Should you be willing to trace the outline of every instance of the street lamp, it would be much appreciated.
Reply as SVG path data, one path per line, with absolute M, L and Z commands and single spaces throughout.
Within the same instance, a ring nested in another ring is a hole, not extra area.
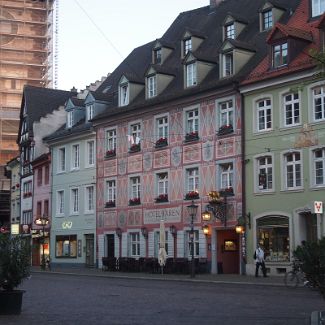
M 203 221 L 211 221 L 211 217 L 212 215 L 217 219 L 224 223 L 224 227 L 228 226 L 227 225 L 227 195 L 221 195 L 221 193 L 217 191 L 212 191 L 208 193 L 209 199 L 210 197 L 209 204 L 206 205 L 205 210 L 202 214 L 202 217 L 201 215 Z
M 39 217 L 35 220 L 35 224 L 39 226 L 42 226 L 42 254 L 41 269 L 44 270 L 45 270 L 46 263 L 45 262 L 45 254 L 44 250 L 45 238 L 45 226 L 49 224 L 49 217 L 45 215 Z
M 195 269 L 194 250 L 194 217 L 196 216 L 197 212 L 198 206 L 194 204 L 194 203 L 193 199 L 191 205 L 187 206 L 188 212 L 191 217 L 190 230 L 191 257 L 191 278 L 194 278 L 195 276 Z

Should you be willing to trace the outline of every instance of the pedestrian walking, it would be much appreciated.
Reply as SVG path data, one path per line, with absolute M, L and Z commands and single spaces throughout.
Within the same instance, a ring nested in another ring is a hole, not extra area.
M 263 248 L 258 243 L 258 245 L 254 254 L 254 256 L 256 264 L 255 277 L 258 277 L 259 268 L 261 267 L 262 271 L 264 277 L 267 277 L 267 273 L 265 265 L 264 252 Z

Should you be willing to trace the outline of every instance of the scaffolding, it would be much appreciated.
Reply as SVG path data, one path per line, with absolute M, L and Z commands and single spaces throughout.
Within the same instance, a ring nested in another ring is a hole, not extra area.
M 22 95 L 24 85 L 31 85 L 41 87 L 52 87 L 57 84 L 57 50 L 56 45 L 57 41 L 54 40 L 54 30 L 57 34 L 58 16 L 58 0 L 0 0 L 0 166 L 5 165 L 9 160 L 18 155 L 17 138 L 19 123 L 19 118 Z M 4 176 L 0 175 L 0 179 Z

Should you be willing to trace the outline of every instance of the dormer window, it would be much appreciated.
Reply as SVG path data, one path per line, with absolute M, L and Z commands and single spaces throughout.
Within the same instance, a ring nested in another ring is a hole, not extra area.
M 187 65 L 186 66 L 186 86 L 188 87 L 195 86 L 197 83 L 197 65 L 195 62 Z
M 73 111 L 69 111 L 68 113 L 67 111 L 67 127 L 70 128 L 73 126 Z
M 233 75 L 233 55 L 232 53 L 228 53 L 223 55 L 223 77 L 225 77 Z
M 281 44 L 275 45 L 273 47 L 273 68 L 275 68 L 283 66 L 288 64 L 288 43 L 286 42 Z
M 185 39 L 184 42 L 184 55 L 185 57 L 187 53 L 192 50 L 192 42 L 191 38 L 187 38 L 189 39 Z
M 125 106 L 129 104 L 129 88 L 128 84 L 121 84 L 119 90 L 119 106 Z
M 321 15 L 325 10 L 325 0 L 312 0 L 312 17 L 315 17 Z
M 162 60 L 162 52 L 161 48 L 157 48 L 159 49 L 155 49 L 154 52 L 154 63 L 157 64 L 161 64 Z
M 270 9 L 263 12 L 262 11 L 262 16 L 263 30 L 267 30 L 273 27 L 273 16 L 272 9 Z
M 93 105 L 89 105 L 88 107 L 87 105 L 87 121 L 90 121 L 94 116 L 94 107 Z
M 155 75 L 147 78 L 147 86 L 148 98 L 151 98 L 156 96 L 157 94 L 157 90 L 156 75 Z
M 226 38 L 231 39 L 235 39 L 235 26 L 233 22 L 232 24 L 230 24 L 226 26 L 225 27 L 225 34 Z

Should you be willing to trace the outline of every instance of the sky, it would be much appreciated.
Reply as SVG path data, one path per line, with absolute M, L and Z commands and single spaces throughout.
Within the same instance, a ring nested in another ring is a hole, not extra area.
M 209 0 L 81 0 L 59 0 L 58 57 L 58 89 L 69 90 L 74 87 L 80 90 L 111 72 L 123 61 L 134 48 L 160 38 L 180 13 L 186 11 L 209 5 Z

